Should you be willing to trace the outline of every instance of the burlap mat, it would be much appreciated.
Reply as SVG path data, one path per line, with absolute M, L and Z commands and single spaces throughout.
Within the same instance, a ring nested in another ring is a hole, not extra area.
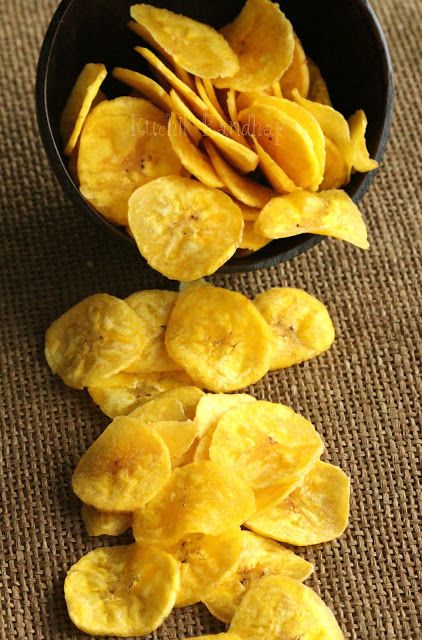
M 327 303 L 337 328 L 337 340 L 330 352 L 313 361 L 267 377 L 254 388 L 259 397 L 287 403 L 313 421 L 327 443 L 327 458 L 352 475 L 353 493 L 350 528 L 339 541 L 303 550 L 303 555 L 317 566 L 310 583 L 334 610 L 348 639 L 399 639 L 422 637 L 417 615 L 417 575 L 420 570 L 418 514 L 420 495 L 418 453 L 418 367 L 420 363 L 421 223 L 417 189 L 418 167 L 422 150 L 417 128 L 422 119 L 418 67 L 421 19 L 415 0 L 378 0 L 375 4 L 390 43 L 395 64 L 397 97 L 392 135 L 384 166 L 361 206 L 370 228 L 371 250 L 367 253 L 330 239 L 288 264 L 263 272 L 216 279 L 218 283 L 251 294 L 275 285 L 304 287 Z M 82 639 L 68 620 L 62 592 L 63 577 L 72 563 L 99 541 L 87 538 L 80 521 L 78 503 L 70 491 L 71 472 L 80 455 L 108 422 L 84 395 L 67 388 L 50 374 L 43 357 L 43 332 L 52 319 L 85 296 L 101 290 L 121 296 L 146 287 L 165 287 L 165 279 L 141 269 L 135 255 L 128 255 L 93 224 L 76 213 L 53 178 L 38 138 L 33 97 L 35 66 L 41 39 L 57 1 L 0 0 L 1 16 L 1 157 L 1 283 L 0 296 L 2 461 L 0 487 L 2 501 L 1 548 L 2 572 L 0 630 L 1 639 Z M 152 638 L 171 640 L 223 629 L 200 605 L 175 612 Z

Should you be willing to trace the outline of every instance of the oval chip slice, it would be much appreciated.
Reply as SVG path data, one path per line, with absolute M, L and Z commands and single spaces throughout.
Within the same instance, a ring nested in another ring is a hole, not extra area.
M 228 195 L 190 179 L 177 176 L 169 176 L 150 183 L 137 190 L 129 200 L 129 224 L 141 253 L 150 265 L 168 278 L 186 281 L 193 280 L 213 273 L 233 255 L 239 244 L 243 229 L 243 218 L 239 208 Z
M 217 393 L 215 394 L 204 394 L 199 401 L 196 410 L 195 421 L 198 426 L 199 436 L 202 437 L 217 425 L 219 419 L 226 411 L 242 404 L 247 404 L 252 402 L 256 402 L 256 398 L 246 393 L 232 394 Z
M 142 506 L 156 495 L 170 478 L 170 455 L 167 447 L 162 438 L 150 428 L 137 419 L 126 417 L 117 417 L 89 448 L 81 458 L 73 474 L 72 481 L 73 492 L 84 502 L 102 511 L 131 511 Z
M 101 511 L 92 506 L 87 504 L 83 504 L 81 510 L 81 516 L 85 526 L 88 536 L 95 536 L 107 535 L 112 536 L 119 536 L 124 533 L 127 529 L 131 527 L 132 519 L 132 514 L 129 512 L 109 512 Z
M 92 635 L 119 636 L 124 637 L 145 635 L 155 630 L 171 612 L 175 602 L 180 582 L 179 566 L 176 560 L 170 555 L 158 549 L 145 549 L 135 544 L 130 545 L 96 549 L 81 558 L 67 573 L 64 586 L 66 603 L 71 620 L 80 630 Z

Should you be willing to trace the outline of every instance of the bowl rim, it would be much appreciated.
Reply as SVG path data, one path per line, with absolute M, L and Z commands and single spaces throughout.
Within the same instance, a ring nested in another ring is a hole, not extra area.
M 108 231 L 116 240 L 125 241 L 128 248 L 137 250 L 134 240 L 120 227 L 107 220 L 83 197 L 68 171 L 61 151 L 56 144 L 47 107 L 47 74 L 54 44 L 61 24 L 71 6 L 76 0 L 61 0 L 52 17 L 45 33 L 41 47 L 36 71 L 35 98 L 38 129 L 50 165 L 56 177 L 66 194 L 79 211 L 84 212 L 100 226 Z M 383 126 L 378 132 L 375 139 L 373 156 L 380 164 L 386 148 L 392 121 L 394 97 L 393 66 L 386 37 L 376 14 L 368 0 L 354 0 L 366 15 L 370 29 L 381 54 L 383 69 L 383 77 L 386 83 L 386 97 L 382 117 Z M 247 256 L 233 257 L 217 270 L 216 274 L 226 274 L 253 271 L 271 267 L 290 260 L 320 243 L 326 236 L 314 234 L 303 234 L 283 240 L 289 240 L 288 247 L 281 248 L 272 255 L 259 255 L 265 248 Z M 380 168 L 364 174 L 360 183 L 351 195 L 354 202 L 358 203 L 369 188 Z M 141 264 L 148 265 L 142 255 L 138 252 Z

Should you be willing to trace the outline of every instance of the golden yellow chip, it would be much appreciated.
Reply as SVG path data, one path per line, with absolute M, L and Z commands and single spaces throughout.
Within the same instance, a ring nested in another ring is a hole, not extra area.
M 244 225 L 243 235 L 238 249 L 245 250 L 252 252 L 255 252 L 267 245 L 271 241 L 267 238 L 262 236 L 254 231 L 254 221 L 246 221 Z
M 77 465 L 72 478 L 72 487 L 75 493 L 83 502 L 103 511 L 131 511 L 142 506 L 156 495 L 170 478 L 170 455 L 167 447 L 162 438 L 150 428 L 137 419 L 126 417 L 117 417 L 106 429 L 84 454 Z
M 227 108 L 229 116 L 231 121 L 231 125 L 237 130 L 239 130 L 238 115 L 237 106 L 236 93 L 232 88 L 227 91 L 226 103 L 227 101 Z
M 218 421 L 223 414 L 234 407 L 244 404 L 248 404 L 252 402 L 256 402 L 256 398 L 246 393 L 234 394 L 214 393 L 216 394 L 204 394 L 199 401 L 196 408 L 195 422 L 198 424 L 198 434 L 201 438 L 217 425 Z
M 78 629 L 92 635 L 118 636 L 123 637 L 146 635 L 155 630 L 171 612 L 175 602 L 180 582 L 179 564 L 172 556 L 158 549 L 144 548 L 133 544 L 126 546 L 117 546 L 109 548 L 98 548 L 82 557 L 68 572 L 65 581 L 64 590 L 69 616 Z
M 71 92 L 61 116 L 60 125 L 60 131 L 65 155 L 70 157 L 76 146 L 84 124 L 101 85 L 107 74 L 106 67 L 102 64 L 87 63 L 83 68 Z
M 153 104 L 164 112 L 170 113 L 172 106 L 171 100 L 169 95 L 156 81 L 149 77 L 129 69 L 119 67 L 115 67 L 112 72 L 114 77 L 123 83 L 135 90 L 144 97 L 150 100 Z
M 289 577 L 281 576 L 264 576 L 245 595 L 235 613 L 229 630 L 248 640 L 323 640 L 344 640 L 344 637 L 332 612 L 312 589 Z
M 371 159 L 367 148 L 365 136 L 367 127 L 367 119 L 364 110 L 358 110 L 351 116 L 348 121 L 353 152 L 352 153 L 352 166 L 356 171 L 363 172 L 367 172 L 376 169 L 378 166 L 378 161 Z
M 213 84 L 210 79 L 204 78 L 202 81 L 203 86 L 208 97 L 211 102 L 215 108 L 225 120 L 227 118 L 226 114 L 219 101 Z
M 118 536 L 124 533 L 127 529 L 131 527 L 132 519 L 132 514 L 129 512 L 110 512 L 100 511 L 91 505 L 83 504 L 81 510 L 81 516 L 87 532 L 88 536 L 99 536 L 103 535 Z
M 53 372 L 59 375 L 67 385 L 79 389 L 91 385 L 99 384 L 133 363 L 144 346 L 145 340 L 142 334 L 142 323 L 139 317 L 124 301 L 106 294 L 95 294 L 83 300 L 54 321 L 46 331 L 45 354 L 48 363 Z
M 243 218 L 245 222 L 252 221 L 256 221 L 261 210 L 261 208 L 251 207 L 235 199 L 234 199 L 236 203 L 239 207 L 241 210 Z
M 301 484 L 305 476 L 316 462 L 324 449 L 322 440 L 310 422 L 286 406 L 265 401 L 258 401 L 251 404 L 237 406 L 224 413 L 219 420 L 213 435 L 209 451 L 210 459 L 216 463 L 229 468 L 238 476 L 243 478 L 254 490 L 258 510 L 279 502 Z
M 217 78 L 214 82 L 215 86 L 221 88 L 232 88 L 239 91 L 256 91 L 267 87 L 280 78 L 292 62 L 294 46 L 293 30 L 290 22 L 281 11 L 278 5 L 268 0 L 247 0 L 241 12 L 233 22 L 222 29 L 222 33 L 238 57 L 240 69 L 237 73 L 225 75 L 232 77 Z
M 272 370 L 288 367 L 313 357 L 327 350 L 333 342 L 335 337 L 335 331 L 327 309 L 324 304 L 303 290 L 292 288 L 280 288 L 276 287 L 261 293 L 254 299 L 254 303 L 271 328 L 274 338 L 271 365 Z
M 208 187 L 194 180 L 177 176 L 169 176 L 154 181 L 138 189 L 129 199 L 129 225 L 133 233 L 140 252 L 152 267 L 170 279 L 187 281 L 196 279 L 213 273 L 233 255 L 239 244 L 243 229 L 243 219 L 240 210 L 230 197 L 219 190 Z
M 336 145 L 327 137 L 325 137 L 325 143 L 326 157 L 324 171 L 324 177 L 319 188 L 320 190 L 337 189 L 345 185 L 349 181 L 350 175 L 350 169 Z
M 88 116 L 80 138 L 80 142 L 77 167 L 81 193 L 98 211 L 108 219 L 119 224 L 127 224 L 128 200 L 135 189 L 159 176 L 181 173 L 182 166 L 170 143 L 167 133 L 167 122 L 165 114 L 149 102 L 139 98 L 122 97 L 100 103 Z
M 136 408 L 130 415 L 141 419 L 145 422 L 153 422 L 171 420 L 179 420 L 183 421 L 189 419 L 191 420 L 195 418 L 196 410 L 198 403 L 204 394 L 199 388 L 191 386 L 180 386 L 161 393 L 150 400 L 146 403 Z
M 184 128 L 182 120 L 177 116 L 175 112 L 172 112 L 168 124 L 168 133 L 172 147 L 179 158 L 183 166 L 196 178 L 205 185 L 210 187 L 219 188 L 223 187 L 223 183 L 218 176 L 207 156 L 192 142 L 188 133 Z
M 233 571 L 238 564 L 242 545 L 241 531 L 238 527 L 215 536 L 200 534 L 193 534 L 185 537 L 173 544 L 162 546 L 163 550 L 170 554 L 178 561 L 180 570 L 180 587 L 174 607 L 182 607 L 194 604 L 202 600 L 207 592 L 220 580 Z
M 211 428 L 200 438 L 193 452 L 192 461 L 194 462 L 198 462 L 202 460 L 209 460 L 209 448 L 211 444 L 214 431 L 216 424 Z
M 164 544 L 176 542 L 188 534 L 199 533 L 210 535 L 218 535 L 241 524 L 255 512 L 255 503 L 253 492 L 240 476 L 210 461 L 201 461 L 192 463 L 174 470 L 169 481 L 159 494 L 142 508 L 134 513 L 133 528 L 136 541 Z
M 312 545 L 333 540 L 341 535 L 347 527 L 349 514 L 350 480 L 341 469 L 335 466 L 318 460 L 305 478 L 302 485 L 296 489 L 286 498 L 275 505 L 255 515 L 248 521 L 247 526 L 258 533 L 289 544 L 300 546 Z
M 203 600 L 210 612 L 216 617 L 226 623 L 230 623 L 237 608 L 246 592 L 251 588 L 265 575 L 278 575 L 287 576 L 303 582 L 313 572 L 313 565 L 291 551 L 272 540 L 267 539 L 248 531 L 241 530 L 242 549 L 239 561 L 235 570 L 224 577 L 212 588 L 208 592 Z
M 260 168 L 266 177 L 268 181 L 276 191 L 282 194 L 285 194 L 293 192 L 299 189 L 277 162 L 275 162 L 271 156 L 259 143 L 255 136 L 252 136 L 255 148 L 259 158 L 259 164 Z
M 180 67 L 197 76 L 205 78 L 212 78 L 233 75 L 239 68 L 237 57 L 223 36 L 209 26 L 182 15 L 160 8 L 145 4 L 139 4 L 131 7 L 131 17 L 142 25 L 143 29 L 149 32 L 154 40 L 171 56 Z
M 295 42 L 292 62 L 281 78 L 279 85 L 281 89 L 281 93 L 285 98 L 292 99 L 292 92 L 295 88 L 305 99 L 308 95 L 310 83 L 310 76 L 307 59 L 301 43 L 298 37 L 294 34 L 294 40 Z
M 191 378 L 183 371 L 174 371 L 170 372 L 146 372 L 134 373 L 122 372 L 114 375 L 96 385 L 89 386 L 88 390 L 92 399 L 100 408 L 103 413 L 112 418 L 129 414 L 138 407 L 149 401 L 156 396 L 166 391 L 191 384 Z
M 272 336 L 269 327 L 261 315 L 247 298 L 241 294 L 216 287 L 205 285 L 180 294 L 169 320 L 166 335 L 166 346 L 171 357 L 182 366 L 199 386 L 215 392 L 225 392 L 238 390 L 257 381 L 268 371 L 271 356 Z
M 171 464 L 172 468 L 182 466 L 186 460 L 185 456 L 191 448 L 198 435 L 198 427 L 192 420 L 176 421 L 164 421 L 154 422 L 150 424 L 150 428 L 160 435 L 167 446 L 170 454 Z
M 215 123 L 211 125 L 215 130 L 220 132 L 247 147 L 248 145 L 243 135 L 229 124 L 226 114 L 221 115 L 220 111 L 216 108 L 206 92 L 203 82 L 200 78 L 195 78 L 195 81 L 198 93 L 206 105 L 211 116 Z
M 345 192 L 340 190 L 327 190 L 317 194 L 304 191 L 299 191 L 272 199 L 262 210 L 255 224 L 255 231 L 269 238 L 283 238 L 308 233 L 313 233 L 333 237 L 347 241 L 363 249 L 368 249 L 367 230 L 359 209 Z
M 332 106 L 332 104 L 327 86 L 319 68 L 312 60 L 308 58 L 308 67 L 310 79 L 309 82 L 309 88 L 308 95 L 300 94 L 315 102 L 329 106 Z
M 275 81 L 271 86 L 271 91 L 273 96 L 276 97 L 283 97 L 280 86 L 280 81 Z
M 153 289 L 136 292 L 124 300 L 140 317 L 144 325 L 145 346 L 138 358 L 126 371 L 135 373 L 160 371 L 174 371 L 180 368 L 168 355 L 164 341 L 164 336 L 170 314 L 177 298 L 177 292 Z
M 227 163 L 225 161 L 217 151 L 213 144 L 209 140 L 204 139 L 203 143 L 213 166 L 217 174 L 227 190 L 238 200 L 250 207 L 262 208 L 275 195 L 272 190 L 247 177 L 240 174 Z

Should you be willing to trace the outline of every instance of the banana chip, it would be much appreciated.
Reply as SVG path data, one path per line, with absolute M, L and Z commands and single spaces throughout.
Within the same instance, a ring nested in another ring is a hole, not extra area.
M 220 465 L 225 466 L 238 476 L 243 478 L 254 490 L 258 510 L 279 502 L 301 484 L 305 476 L 320 457 L 324 447 L 322 440 L 310 422 L 286 406 L 265 401 L 258 401 L 249 405 L 241 405 L 224 413 L 219 420 L 213 435 L 209 451 L 210 459 Z
M 167 123 L 165 114 L 149 102 L 139 98 L 121 97 L 113 100 L 100 103 L 88 116 L 80 138 L 77 167 L 81 193 L 106 218 L 118 224 L 127 224 L 128 200 L 131 194 L 140 186 L 159 176 L 181 173 L 182 166 L 170 143 L 166 129 Z
M 247 526 L 258 533 L 289 544 L 300 546 L 312 545 L 333 540 L 341 535 L 347 527 L 349 514 L 350 480 L 341 469 L 335 466 L 318 460 L 315 465 L 306 476 L 302 485 L 293 491 L 287 498 L 275 505 L 255 515 L 248 521 Z
M 236 93 L 232 88 L 227 91 L 226 103 L 227 101 L 227 108 L 229 116 L 231 121 L 231 125 L 237 130 L 239 129 L 238 116 L 236 96 Z
M 313 572 L 313 565 L 279 544 L 273 541 L 244 530 L 241 531 L 242 548 L 239 561 L 235 570 L 222 579 L 212 588 L 208 592 L 203 602 L 213 615 L 226 623 L 230 623 L 235 612 L 246 592 L 256 584 L 265 575 L 280 575 L 290 577 L 300 581 L 304 580 Z
M 92 506 L 101 511 L 131 511 L 142 506 L 156 495 L 170 478 L 170 455 L 167 447 L 162 438 L 150 428 L 137 419 L 126 417 L 117 417 L 89 448 L 79 461 L 72 478 L 72 489 L 83 502 Z
M 202 437 L 217 425 L 219 419 L 226 411 L 242 404 L 248 404 L 252 402 L 256 402 L 256 398 L 246 393 L 238 394 L 229 394 L 217 393 L 215 394 L 204 394 L 199 401 L 196 410 L 195 421 L 198 426 L 198 435 Z
M 277 162 L 275 162 L 271 156 L 259 143 L 256 137 L 252 136 L 255 148 L 259 158 L 259 166 L 269 182 L 276 191 L 282 194 L 287 194 L 298 190 L 299 189 Z
M 92 635 L 118 636 L 123 637 L 146 635 L 155 630 L 171 612 L 175 602 L 180 582 L 180 577 L 178 563 L 172 556 L 158 549 L 143 548 L 133 543 L 132 545 L 96 549 L 83 557 L 70 568 L 65 580 L 65 598 L 70 618 L 78 629 Z
M 214 79 L 214 85 L 219 88 L 230 88 L 240 91 L 255 91 L 264 89 L 280 78 L 291 63 L 293 58 L 294 44 L 293 30 L 290 22 L 281 11 L 278 5 L 268 0 L 247 0 L 241 12 L 233 22 L 222 29 L 222 33 L 238 57 L 240 69 L 236 74 L 227 74 L 228 77 Z
M 243 228 L 243 220 L 240 210 L 227 195 L 220 191 L 203 185 L 196 181 L 178 176 L 168 176 L 145 185 L 133 194 L 129 202 L 129 224 L 141 253 L 150 265 L 168 278 L 186 281 L 195 279 L 213 273 L 233 255 L 239 244 Z
M 235 613 L 229 630 L 248 640 L 305 640 L 345 640 L 332 612 L 314 591 L 300 582 L 289 577 L 281 576 L 266 576 L 257 582 L 245 595 Z
M 239 247 L 240 250 L 245 250 L 249 252 L 255 252 L 267 245 L 271 241 L 267 238 L 262 236 L 254 231 L 254 221 L 247 221 L 244 225 L 243 235 Z
M 215 109 L 219 112 L 223 119 L 226 119 L 226 114 L 219 101 L 213 84 L 210 79 L 204 78 L 202 82 L 204 89 L 209 100 L 213 105 Z
M 121 82 L 127 85 L 152 102 L 157 107 L 165 113 L 171 113 L 172 105 L 169 94 L 163 89 L 161 85 L 151 78 L 135 71 L 119 67 L 113 69 L 112 75 Z
M 95 294 L 83 300 L 54 321 L 46 332 L 45 355 L 48 363 L 53 372 L 59 375 L 68 386 L 79 389 L 87 386 L 99 384 L 133 363 L 144 346 L 144 342 L 142 322 L 135 312 L 122 300 L 106 294 Z
M 152 422 L 172 420 L 178 420 L 182 421 L 194 419 L 197 405 L 204 394 L 199 388 L 191 386 L 180 386 L 161 393 L 146 403 L 134 409 L 130 415 L 141 419 L 145 422 Z
M 281 90 L 282 96 L 289 99 L 292 99 L 292 92 L 295 88 L 299 93 L 299 94 L 306 98 L 308 95 L 310 84 L 310 76 L 307 58 L 301 43 L 298 37 L 294 34 L 294 45 L 293 58 L 290 65 L 283 75 L 279 83 Z
M 303 290 L 291 288 L 280 288 L 276 287 L 261 293 L 254 299 L 254 303 L 271 328 L 274 338 L 271 365 L 271 369 L 275 370 L 288 367 L 318 355 L 328 349 L 334 341 L 335 333 L 333 325 L 327 309 L 324 304 Z
M 338 189 L 345 185 L 349 181 L 350 175 L 350 169 L 336 145 L 327 137 L 325 137 L 325 145 L 326 157 L 324 171 L 324 178 L 320 185 L 320 190 Z
M 376 169 L 378 166 L 378 161 L 371 159 L 367 149 L 365 135 L 367 127 L 367 119 L 364 110 L 358 110 L 350 117 L 348 121 L 352 146 L 352 166 L 356 171 L 363 172 L 367 172 Z
M 313 233 L 332 237 L 347 241 L 363 249 L 368 249 L 367 230 L 360 211 L 349 196 L 342 190 L 327 190 L 317 194 L 304 191 L 300 191 L 272 199 L 262 210 L 255 224 L 255 231 L 269 238 L 283 238 L 308 233 Z
M 274 82 L 271 86 L 271 91 L 273 96 L 276 97 L 283 97 L 283 96 L 280 85 L 280 81 L 276 81 L 278 82 Z
M 102 64 L 87 63 L 83 68 L 71 92 L 61 116 L 60 125 L 60 131 L 65 155 L 70 157 L 78 142 L 83 126 L 98 93 L 101 85 L 107 74 L 106 67 Z
M 151 423 L 150 428 L 160 435 L 167 446 L 170 454 L 171 463 L 172 469 L 181 466 L 186 462 L 186 455 L 192 446 L 198 435 L 198 427 L 193 421 L 188 420 L 184 421 L 164 421 Z
M 88 536 L 99 536 L 103 535 L 118 536 L 124 533 L 127 529 L 131 527 L 132 519 L 132 514 L 127 512 L 110 512 L 100 511 L 91 505 L 83 504 L 81 510 L 81 516 L 87 532 Z
M 241 477 L 210 461 L 202 461 L 189 464 L 173 471 L 170 480 L 158 495 L 134 514 L 133 529 L 135 539 L 139 542 L 144 542 L 166 544 L 175 543 L 188 534 L 199 533 L 210 535 L 218 535 L 240 525 L 251 516 L 255 509 L 254 494 Z
M 180 294 L 169 320 L 166 335 L 166 346 L 171 357 L 182 366 L 199 386 L 215 392 L 224 392 L 238 390 L 257 381 L 268 371 L 271 357 L 272 339 L 270 329 L 261 315 L 247 298 L 241 294 L 216 287 L 205 285 Z
M 250 207 L 239 201 L 235 199 L 236 204 L 238 204 L 238 205 L 241 210 L 243 218 L 245 222 L 252 221 L 256 221 L 261 210 L 260 208 Z
M 247 143 L 243 135 L 230 125 L 225 114 L 221 114 L 219 109 L 216 108 L 206 92 L 203 82 L 200 78 L 195 78 L 196 87 L 199 95 L 206 105 L 210 113 L 216 124 L 213 128 L 243 145 L 247 147 Z
M 315 102 L 329 106 L 332 106 L 332 104 L 327 86 L 319 68 L 309 57 L 307 60 L 310 79 L 309 80 L 309 88 L 308 95 L 300 94 Z

